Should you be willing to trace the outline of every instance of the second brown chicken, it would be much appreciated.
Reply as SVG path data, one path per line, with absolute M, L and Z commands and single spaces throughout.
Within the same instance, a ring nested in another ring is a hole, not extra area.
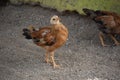
M 107 46 L 104 42 L 104 40 L 103 39 L 105 34 L 111 37 L 115 44 L 116 45 L 120 45 L 120 44 L 114 36 L 117 34 L 118 35 L 120 35 L 120 15 L 116 14 L 118 13 L 108 11 L 96 10 L 97 11 L 90 9 L 84 8 L 83 10 L 85 14 L 94 20 L 98 25 L 98 29 L 100 30 L 99 35 L 99 36 L 102 46 Z

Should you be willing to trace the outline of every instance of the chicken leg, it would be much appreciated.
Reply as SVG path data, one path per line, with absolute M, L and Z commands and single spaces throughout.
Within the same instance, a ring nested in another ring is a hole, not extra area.
M 54 68 L 60 68 L 60 66 L 55 63 L 54 54 L 54 52 L 50 52 L 50 56 L 51 62 Z
M 117 45 L 120 45 L 120 43 L 116 40 L 114 36 L 110 34 L 109 36 L 111 37 L 115 44 L 115 45 L 119 46 Z
M 104 47 L 108 46 L 104 43 L 104 38 L 103 40 L 104 35 L 101 31 L 99 34 L 99 36 L 101 43 L 102 46 Z
M 50 62 L 49 52 L 47 51 L 45 55 L 45 61 L 46 63 L 50 63 L 51 61 Z

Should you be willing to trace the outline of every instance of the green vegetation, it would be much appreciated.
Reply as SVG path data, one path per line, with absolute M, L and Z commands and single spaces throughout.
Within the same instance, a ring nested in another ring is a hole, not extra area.
M 82 10 L 82 8 L 88 8 L 96 10 L 99 10 L 97 9 L 102 10 L 112 11 L 115 12 L 120 13 L 120 0 L 10 0 L 11 2 L 16 4 L 17 3 L 21 2 L 26 3 L 35 2 L 39 2 L 41 6 L 42 5 L 44 7 L 54 8 L 58 10 L 58 11 L 71 10 L 71 11 L 74 10 L 78 11 L 79 13 L 83 13 Z

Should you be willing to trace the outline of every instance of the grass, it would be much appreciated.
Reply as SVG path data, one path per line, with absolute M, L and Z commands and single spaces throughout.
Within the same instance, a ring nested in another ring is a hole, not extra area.
M 26 3 L 29 2 L 40 2 L 40 5 L 43 5 L 45 7 L 49 7 L 57 9 L 58 11 L 71 10 L 69 11 L 75 10 L 79 12 L 79 13 L 83 13 L 82 10 L 82 8 L 88 8 L 96 10 L 100 9 L 98 10 L 104 10 L 111 11 L 115 12 L 120 13 L 120 3 L 119 5 L 120 1 L 118 0 L 9 0 L 13 3 L 22 2 Z

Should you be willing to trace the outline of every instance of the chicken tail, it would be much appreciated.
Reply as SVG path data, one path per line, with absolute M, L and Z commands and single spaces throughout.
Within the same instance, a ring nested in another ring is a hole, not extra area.
M 82 9 L 84 13 L 88 16 L 93 19 L 98 16 L 102 16 L 112 14 L 116 14 L 114 13 L 106 11 L 96 10 L 95 10 L 84 8 Z
M 32 39 L 31 34 L 31 32 L 36 31 L 34 27 L 32 26 L 28 26 L 28 28 L 24 28 L 23 31 L 23 35 L 24 35 L 26 39 Z
M 32 39 L 31 35 L 29 34 L 31 33 L 29 29 L 25 28 L 23 30 L 23 35 L 24 35 L 26 39 Z
M 97 16 L 96 11 L 95 11 L 91 9 L 84 8 L 82 9 L 85 14 L 91 18 L 93 18 Z

